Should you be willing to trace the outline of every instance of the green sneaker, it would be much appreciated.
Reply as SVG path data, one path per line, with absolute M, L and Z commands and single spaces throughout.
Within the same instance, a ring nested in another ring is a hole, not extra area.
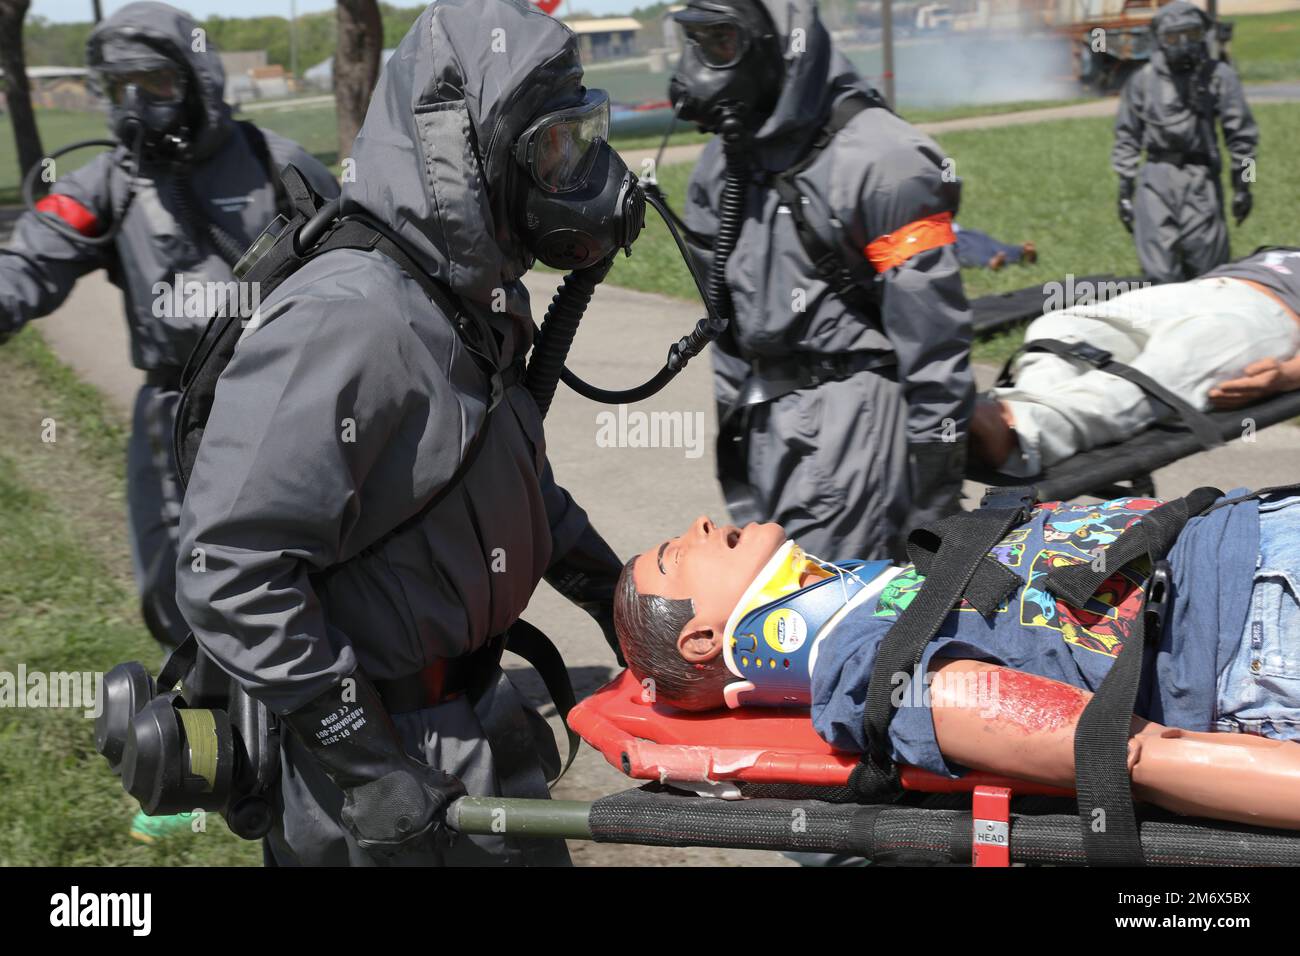
M 164 816 L 150 816 L 140 809 L 132 820 L 130 834 L 132 838 L 144 843 L 151 844 L 172 835 L 183 832 L 190 832 L 192 813 L 187 812 Z

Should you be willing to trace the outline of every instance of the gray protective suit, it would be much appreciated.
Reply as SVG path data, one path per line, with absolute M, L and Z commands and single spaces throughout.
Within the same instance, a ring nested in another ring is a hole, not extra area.
M 1121 93 L 1111 160 L 1113 170 L 1123 179 L 1137 178 L 1134 202 L 1134 234 L 1139 262 L 1145 274 L 1159 282 L 1181 282 L 1201 275 L 1231 258 L 1221 183 L 1222 162 L 1215 126 L 1216 116 L 1221 124 L 1234 173 L 1239 174 L 1245 163 L 1253 161 L 1260 136 L 1236 72 L 1229 64 L 1208 58 L 1192 72 L 1181 73 L 1171 70 L 1163 51 L 1155 43 L 1150 61 L 1130 76 Z M 1152 21 L 1153 32 L 1176 25 L 1208 25 L 1206 16 L 1190 4 L 1178 0 L 1158 10 Z M 1138 169 L 1144 149 L 1148 161 Z
M 276 196 L 266 169 L 222 100 L 224 70 L 215 50 L 193 51 L 193 21 L 181 12 L 160 3 L 142 2 L 125 6 L 96 29 L 90 42 L 144 36 L 166 47 L 175 60 L 189 69 L 205 115 L 195 135 L 192 160 L 184 166 L 149 162 L 132 184 L 130 151 L 124 146 L 102 154 L 80 169 L 58 178 L 52 190 L 63 218 L 82 224 L 89 235 L 102 234 L 120 218 L 116 241 L 100 247 L 65 238 L 29 213 L 19 219 L 9 248 L 0 249 L 0 337 L 58 308 L 81 276 L 102 268 L 124 295 L 134 366 L 150 374 L 135 403 L 128 455 L 128 491 L 132 552 L 146 620 L 155 637 L 165 644 L 179 644 L 188 630 L 175 607 L 173 575 L 180 496 L 175 482 L 171 438 L 179 375 L 208 318 L 196 309 L 176 309 L 175 284 L 230 282 L 230 268 L 213 247 L 202 222 L 180 212 L 177 188 L 188 178 L 191 207 L 244 246 L 252 242 L 276 214 Z M 294 143 L 266 131 L 264 135 L 273 167 L 296 164 L 322 194 L 337 195 L 337 185 L 326 168 Z
M 553 559 L 564 555 L 588 526 L 586 515 L 552 478 L 538 408 L 526 388 L 513 385 L 487 419 L 488 381 L 444 316 L 401 269 L 380 253 L 336 249 L 290 275 L 262 305 L 262 324 L 244 335 L 220 381 L 185 500 L 178 583 L 181 608 L 205 651 L 273 711 L 284 714 L 300 709 L 358 667 L 374 682 L 409 677 L 437 661 L 474 652 L 517 620 Z M 344 211 L 362 210 L 391 227 L 428 273 L 447 282 L 465 307 L 485 317 L 500 338 L 503 367 L 526 356 L 534 334 L 529 299 L 519 277 L 531 263 L 510 229 L 506 200 L 511 147 L 565 80 L 580 76 L 575 37 L 566 27 L 519 0 L 444 0 L 425 9 L 388 62 L 355 145 L 356 178 L 343 186 Z M 279 863 L 364 864 L 371 862 L 338 823 L 342 795 L 295 737 L 285 739 L 278 821 L 268 840 Z M 461 778 L 471 794 L 497 795 L 502 789 L 482 725 L 485 705 L 461 696 L 434 707 L 393 715 L 408 752 Z M 325 577 L 318 573 L 363 551 L 410 516 L 447 484 L 477 432 L 487 427 L 484 443 L 467 475 L 419 524 Z M 420 862 L 486 862 L 518 859 L 499 839 L 460 839 L 447 855 L 429 852 Z M 535 715 L 500 672 L 486 705 Z M 540 771 L 517 796 L 546 796 Z M 202 548 L 206 569 L 196 571 L 186 556 Z
M 867 311 L 856 311 L 819 278 L 777 193 L 764 174 L 787 168 L 801 158 L 841 96 L 870 88 L 833 47 L 812 0 L 763 0 L 788 49 L 795 31 L 805 50 L 786 55 L 784 84 L 776 107 L 754 138 L 746 217 L 726 272 L 734 309 L 732 331 L 713 352 L 719 418 L 719 474 L 737 522 L 775 521 L 816 555 L 828 559 L 897 557 L 900 534 L 953 508 L 960 488 L 968 421 L 975 394 L 969 356 L 971 329 L 954 244 L 931 247 L 884 271 L 879 297 Z M 958 209 L 959 183 L 946 176 L 939 146 L 888 110 L 873 107 L 855 116 L 798 178 L 810 222 L 845 258 L 861 260 L 868 244 L 917 220 Z M 755 364 L 788 356 L 817 357 L 874 352 L 895 360 L 896 369 L 858 371 L 852 377 L 790 392 L 772 401 L 729 412 L 760 373 Z M 684 219 L 693 232 L 716 236 L 726 164 L 719 137 L 708 143 L 690 181 Z M 918 494 L 917 452 L 944 459 L 942 487 Z M 736 487 L 749 494 L 754 507 L 735 507 Z

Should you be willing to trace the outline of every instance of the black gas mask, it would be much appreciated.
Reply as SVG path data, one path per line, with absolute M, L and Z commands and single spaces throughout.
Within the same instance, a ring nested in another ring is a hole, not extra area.
M 577 101 L 551 110 L 530 125 L 515 144 L 514 153 L 517 165 L 515 202 L 516 227 L 526 246 L 538 260 L 555 269 L 585 270 L 621 249 L 628 252 L 644 225 L 645 196 L 635 176 L 607 142 L 609 126 L 609 98 L 603 90 L 584 90 Z
M 720 132 L 725 117 L 738 117 L 752 132 L 771 114 L 779 95 L 784 69 L 781 46 L 774 27 L 762 6 L 750 0 L 696 0 L 673 16 L 682 34 L 684 52 L 669 85 L 670 97 L 680 117 L 710 132 Z
M 1158 42 L 1171 69 L 1176 72 L 1190 72 L 1208 57 L 1208 49 L 1205 42 L 1206 31 L 1202 25 L 1195 23 L 1187 23 L 1159 30 Z
M 193 131 L 188 128 L 190 83 L 188 72 L 173 61 L 160 55 L 105 60 L 94 67 L 96 81 L 110 105 L 109 123 L 114 136 L 129 149 L 141 142 L 148 152 L 182 153 Z

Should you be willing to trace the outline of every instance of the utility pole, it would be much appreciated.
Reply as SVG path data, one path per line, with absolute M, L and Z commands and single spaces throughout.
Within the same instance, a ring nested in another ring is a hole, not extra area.
M 882 61 L 884 85 L 884 96 L 891 110 L 896 108 L 894 65 L 893 34 L 892 0 L 882 0 L 881 13 L 882 37 Z
M 290 75 L 296 80 L 298 73 L 298 55 L 296 21 L 296 0 L 290 0 L 290 20 L 289 24 L 290 40 Z
M 102 20 L 102 9 L 101 0 L 92 0 L 93 22 L 97 24 Z

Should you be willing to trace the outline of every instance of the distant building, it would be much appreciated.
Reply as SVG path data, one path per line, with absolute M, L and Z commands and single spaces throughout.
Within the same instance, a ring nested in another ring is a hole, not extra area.
M 32 104 L 37 109 L 93 110 L 101 104 L 90 86 L 89 70 L 81 67 L 46 66 L 35 66 L 26 68 Z M 0 93 L 0 108 L 6 108 L 3 93 Z M 0 69 L 0 79 L 5 74 Z
M 637 40 L 641 25 L 637 20 L 628 17 L 565 21 L 566 25 L 577 35 L 583 63 L 588 63 L 635 56 L 638 52 Z
M 249 72 L 254 69 L 265 67 L 267 63 L 267 55 L 265 50 L 253 51 L 219 52 L 219 56 L 225 72 L 226 79 L 223 94 L 226 101 L 233 104 L 243 101 L 257 98 L 257 91 Z

